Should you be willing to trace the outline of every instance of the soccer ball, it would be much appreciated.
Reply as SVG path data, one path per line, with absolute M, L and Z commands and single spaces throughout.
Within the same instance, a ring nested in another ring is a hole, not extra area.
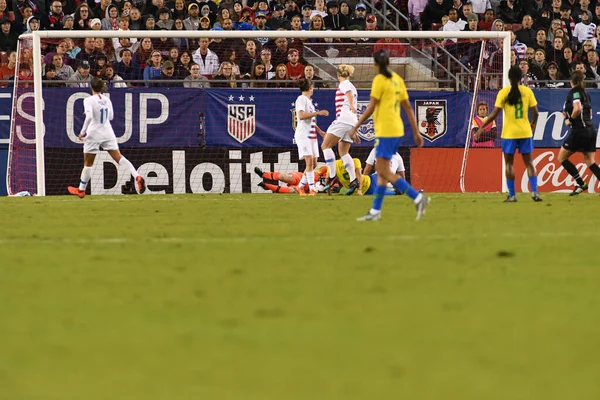
M 325 191 L 325 187 L 324 183 L 319 180 L 319 181 L 315 183 L 315 190 L 319 193 L 324 193 Z

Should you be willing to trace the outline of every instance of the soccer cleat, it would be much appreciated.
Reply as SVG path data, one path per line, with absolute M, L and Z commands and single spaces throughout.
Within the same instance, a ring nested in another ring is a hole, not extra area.
M 139 176 L 135 179 L 136 183 L 136 188 L 138 192 L 138 194 L 142 194 L 145 192 L 146 188 L 146 186 L 144 178 L 141 176 Z
M 364 221 L 379 221 L 381 218 L 381 212 L 374 214 L 373 214 L 369 211 L 368 213 L 361 217 L 357 218 L 357 221 L 361 222 Z
M 417 213 L 416 218 L 416 220 L 420 220 L 426 212 L 426 208 L 427 208 L 430 201 L 430 198 L 425 196 L 426 195 L 421 195 L 422 197 L 420 201 L 416 204 Z
M 84 198 L 85 196 L 85 191 L 82 191 L 75 187 L 69 186 L 68 188 L 68 192 L 72 195 L 78 196 L 80 198 Z
M 258 183 L 258 186 L 265 190 L 267 190 L 264 182 L 260 181 L 262 182 Z
M 350 183 L 348 188 L 345 194 L 349 196 L 350 195 L 352 195 L 359 186 L 358 180 L 356 179 Z
M 580 186 L 579 185 L 575 187 L 575 189 L 571 192 L 569 196 L 574 196 L 579 194 L 587 190 L 588 190 L 588 186 L 585 182 L 584 185 Z
M 323 189 L 323 191 L 326 191 L 329 196 L 331 196 L 334 185 L 338 182 L 337 177 L 337 176 L 333 177 L 334 178 L 329 177 L 328 176 L 327 181 Z
M 541 197 L 540 198 L 537 192 L 532 194 L 532 200 L 535 202 L 541 202 L 543 201 Z
M 254 171 L 257 175 L 261 177 L 263 176 L 263 172 L 259 167 L 255 167 L 254 170 Z
M 304 189 L 300 186 L 299 185 L 296 189 L 299 195 L 301 196 L 305 196 L 307 195 Z
M 313 190 L 310 190 L 309 194 L 307 195 L 310 196 L 316 196 L 317 192 Z
M 516 196 L 507 196 L 507 197 L 504 201 L 504 203 L 517 202 L 517 200 Z

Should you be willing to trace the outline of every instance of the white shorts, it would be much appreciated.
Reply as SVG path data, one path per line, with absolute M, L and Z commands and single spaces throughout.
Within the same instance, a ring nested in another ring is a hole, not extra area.
M 342 141 L 351 143 L 354 141 L 350 138 L 349 133 L 353 126 L 345 123 L 339 122 L 336 120 L 328 127 L 327 132 L 329 134 L 331 134 L 337 137 Z
M 104 141 L 92 141 L 84 140 L 84 148 L 83 150 L 84 154 L 97 154 L 101 151 L 106 151 L 117 150 L 119 149 L 118 144 L 116 138 L 114 138 Z
M 318 159 L 319 155 L 319 148 L 317 139 L 310 139 L 306 138 L 304 139 L 296 139 L 296 143 L 298 148 L 299 159 L 302 159 L 307 156 L 312 156 Z

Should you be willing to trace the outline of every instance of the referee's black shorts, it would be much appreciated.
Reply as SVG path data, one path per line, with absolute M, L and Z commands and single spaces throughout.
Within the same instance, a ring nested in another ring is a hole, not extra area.
M 576 128 L 571 130 L 562 146 L 564 148 L 569 151 L 574 152 L 596 152 L 596 147 L 597 133 L 594 127 L 588 127 L 586 128 Z

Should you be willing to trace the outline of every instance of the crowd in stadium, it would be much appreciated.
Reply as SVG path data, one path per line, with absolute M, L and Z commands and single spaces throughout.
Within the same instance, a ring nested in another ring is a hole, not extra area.
M 560 87 L 564 84 L 556 81 L 567 78 L 576 69 L 585 70 L 587 80 L 600 80 L 598 67 L 600 4 L 591 4 L 591 0 L 397 0 L 388 8 L 383 8 L 381 0 L 366 4 L 355 1 L 293 0 L 229 0 L 198 2 L 191 0 L 90 0 L 86 2 L 79 0 L 0 0 L 0 48 L 3 60 L 0 70 L 0 79 L 7 86 L 17 70 L 20 83 L 31 80 L 33 59 L 31 48 L 22 48 L 19 61 L 14 53 L 19 35 L 36 30 L 183 30 L 187 31 L 230 30 L 345 30 L 370 31 L 383 29 L 384 11 L 390 19 L 397 9 L 410 20 L 412 29 L 455 31 L 504 30 L 513 32 L 511 62 L 523 68 L 525 84 L 536 88 L 542 80 L 547 87 Z M 317 75 L 318 71 L 303 58 L 305 46 L 313 46 L 322 57 L 368 56 L 384 48 L 393 56 L 405 56 L 407 44 L 395 39 L 376 40 L 357 37 L 349 40 L 331 39 L 207 39 L 198 34 L 198 39 L 149 39 L 141 33 L 138 39 L 95 39 L 92 32 L 85 40 L 72 40 L 65 31 L 65 40 L 43 41 L 44 74 L 47 86 L 87 87 L 92 76 L 104 77 L 110 87 L 180 85 L 187 87 L 291 87 L 296 79 L 305 76 L 317 81 L 317 87 L 326 85 Z M 439 42 L 467 68 L 476 69 L 481 42 L 447 41 Z M 488 66 L 499 59 L 501 49 L 490 48 Z

